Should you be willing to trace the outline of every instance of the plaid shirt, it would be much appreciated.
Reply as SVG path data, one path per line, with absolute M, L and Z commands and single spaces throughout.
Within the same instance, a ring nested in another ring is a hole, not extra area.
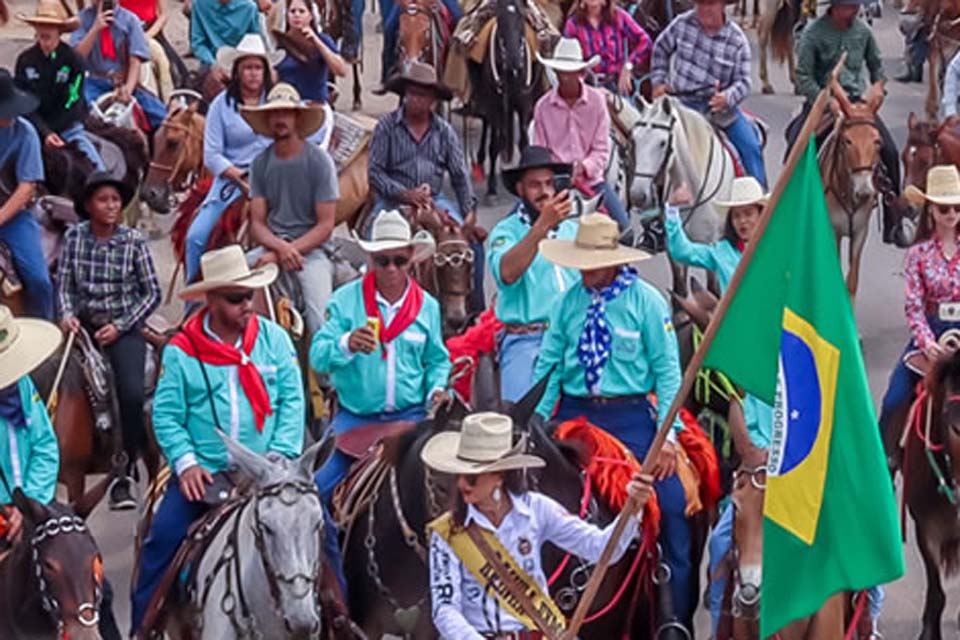
M 585 60 L 595 55 L 600 56 L 600 62 L 591 69 L 596 74 L 606 76 L 615 76 L 619 74 L 625 62 L 630 61 L 637 67 L 642 67 L 650 55 L 651 39 L 630 14 L 620 8 L 616 8 L 616 26 L 603 21 L 598 27 L 594 27 L 587 21 L 581 22 L 572 17 L 568 19 L 564 29 L 564 36 L 577 39 L 583 48 Z M 627 46 L 632 46 L 634 50 L 628 55 Z
M 667 84 L 678 97 L 685 101 L 707 101 L 715 93 L 717 81 L 726 94 L 729 107 L 734 108 L 748 96 L 751 86 L 751 52 L 748 40 L 739 26 L 733 21 L 728 19 L 717 33 L 710 35 L 704 31 L 693 9 L 680 15 L 660 34 L 653 46 L 651 79 L 653 86 Z M 669 66 L 672 57 L 672 71 Z
M 123 225 L 118 226 L 113 236 L 106 240 L 98 240 L 91 231 L 89 222 L 81 222 L 67 231 L 58 271 L 58 293 L 61 317 L 75 316 L 88 319 L 95 315 L 106 315 L 121 333 L 128 331 L 145 319 L 160 303 L 161 289 L 147 245 L 140 233 Z

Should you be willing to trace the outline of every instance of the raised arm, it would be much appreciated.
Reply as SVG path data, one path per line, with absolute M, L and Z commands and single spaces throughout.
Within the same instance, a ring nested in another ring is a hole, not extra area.
M 350 352 L 347 346 L 349 335 L 353 328 L 348 317 L 344 314 L 337 296 L 333 295 L 327 305 L 323 326 L 315 334 L 312 340 L 309 355 L 310 366 L 318 373 L 328 373 L 345 366 L 357 355 Z
M 528 494 L 532 509 L 537 515 L 543 529 L 543 537 L 565 551 L 591 563 L 596 563 L 611 537 L 616 524 L 616 518 L 602 529 L 572 514 L 549 496 L 532 492 Z M 610 563 L 615 563 L 621 559 L 636 536 L 638 529 L 638 517 L 631 517 L 619 540 Z

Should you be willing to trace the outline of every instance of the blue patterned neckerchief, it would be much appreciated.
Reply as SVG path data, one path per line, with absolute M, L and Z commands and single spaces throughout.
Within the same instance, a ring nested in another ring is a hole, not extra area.
M 516 212 L 521 222 L 528 227 L 532 227 L 534 220 L 531 214 L 527 208 L 527 204 L 525 200 L 522 200 L 518 203 Z M 547 231 L 546 237 L 550 239 L 556 238 L 557 233 L 557 229 L 553 228 Z
M 14 429 L 20 429 L 26 427 L 26 416 L 22 405 L 19 388 L 18 384 L 15 383 L 0 391 L 0 417 L 14 427 Z
M 600 396 L 600 376 L 610 354 L 611 336 L 606 316 L 605 303 L 614 299 L 630 286 L 638 277 L 637 270 L 628 266 L 622 266 L 613 282 L 602 290 L 590 290 L 591 302 L 587 310 L 583 331 L 580 336 L 577 353 L 579 361 L 585 369 L 586 385 L 589 395 Z

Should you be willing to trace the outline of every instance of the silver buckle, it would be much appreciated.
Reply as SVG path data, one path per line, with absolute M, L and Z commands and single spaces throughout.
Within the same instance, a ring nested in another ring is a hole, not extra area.
M 938 311 L 939 319 L 946 322 L 955 322 L 960 321 L 960 302 L 940 302 Z

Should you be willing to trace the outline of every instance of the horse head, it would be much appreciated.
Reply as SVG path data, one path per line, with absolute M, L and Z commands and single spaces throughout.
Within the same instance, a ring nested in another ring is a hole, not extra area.
M 96 169 L 92 162 L 80 148 L 74 140 L 59 148 L 43 145 L 42 153 L 45 175 L 44 185 L 48 193 L 52 195 L 60 195 L 73 199 L 81 195 L 87 176 Z
M 253 484 L 249 494 L 252 505 L 252 527 L 255 544 L 274 606 L 291 637 L 300 638 L 315 637 L 320 629 L 320 613 L 315 594 L 322 567 L 323 554 L 324 518 L 320 497 L 313 479 L 314 470 L 323 465 L 334 451 L 335 439 L 331 436 L 311 446 L 297 459 L 289 460 L 280 456 L 262 457 L 221 433 L 231 460 Z
M 533 58 L 525 39 L 525 12 L 523 4 L 518 0 L 498 0 L 496 7 L 496 17 L 495 32 L 491 44 L 491 52 L 494 56 L 491 65 L 503 86 L 513 91 L 521 91 L 529 89 L 533 84 Z
M 734 509 L 733 544 L 732 548 L 733 590 L 731 603 L 733 619 L 754 626 L 758 623 L 762 581 L 763 519 L 763 508 L 767 469 L 763 464 L 755 466 L 741 466 L 734 474 L 734 484 L 731 498 Z
M 873 177 L 880 159 L 880 151 L 882 142 L 876 120 L 876 114 L 880 107 L 881 97 L 876 97 L 867 102 L 853 103 L 834 77 L 831 81 L 831 90 L 839 106 L 841 116 L 836 125 L 838 164 L 841 175 L 849 175 L 851 196 L 857 208 L 876 197 L 876 190 Z
M 198 176 L 202 169 L 203 153 L 203 135 L 205 119 L 199 112 L 200 101 L 195 101 L 186 106 L 182 106 L 171 112 L 155 134 L 153 156 L 150 160 L 148 170 L 141 189 L 141 196 L 151 209 L 159 213 L 168 213 L 171 208 L 174 192 L 185 189 L 191 177 Z
M 422 5 L 421 0 L 407 0 L 400 3 L 400 10 L 397 45 L 400 54 L 399 59 L 400 64 L 416 61 L 421 61 L 435 66 L 437 61 L 434 55 L 427 56 L 432 44 L 433 30 L 431 10 L 429 6 Z
M 633 169 L 629 188 L 630 204 L 642 208 L 657 206 L 657 185 L 662 182 L 674 151 L 673 147 L 674 133 L 678 120 L 674 105 L 669 97 L 663 96 L 650 103 L 641 97 L 637 103 L 638 115 L 629 132 L 633 149 Z
M 474 251 L 465 237 L 462 227 L 455 224 L 449 224 L 441 227 L 436 234 L 437 249 L 433 257 L 436 274 L 445 332 L 458 333 L 463 329 L 468 318 L 467 303 L 472 287 L 475 256 Z

